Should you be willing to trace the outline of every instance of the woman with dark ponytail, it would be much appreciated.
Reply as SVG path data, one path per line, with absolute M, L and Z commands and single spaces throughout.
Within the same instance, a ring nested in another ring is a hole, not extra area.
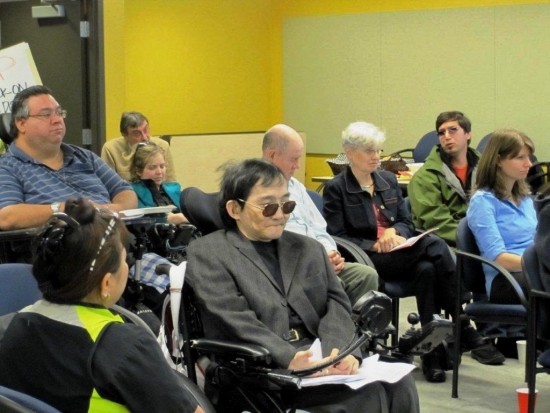
M 202 412 L 195 398 L 182 387 L 177 373 L 168 366 L 153 336 L 136 325 L 125 323 L 122 317 L 110 309 L 118 300 L 125 288 L 128 274 L 125 248 L 127 230 L 117 214 L 107 209 L 98 210 L 89 202 L 81 198 L 66 202 L 65 212 L 55 212 L 36 238 L 33 247 L 33 272 L 44 299 L 24 309 L 14 317 L 6 332 L 0 348 L 0 385 L 29 394 L 65 412 L 153 412 Z

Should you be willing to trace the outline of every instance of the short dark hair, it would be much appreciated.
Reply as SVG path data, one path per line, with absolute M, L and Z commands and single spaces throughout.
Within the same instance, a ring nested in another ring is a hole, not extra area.
M 125 225 L 120 219 L 116 219 L 115 224 L 111 231 L 107 230 L 113 215 L 104 213 L 97 209 L 87 200 L 81 198 L 65 202 L 65 214 L 50 218 L 33 242 L 33 274 L 45 299 L 51 302 L 62 304 L 71 304 L 78 303 L 91 292 L 99 287 L 105 274 L 109 272 L 114 273 L 119 269 L 122 250 L 127 241 L 128 232 Z M 100 251 L 100 245 L 105 236 L 105 243 Z M 90 267 L 95 258 L 95 264 L 92 271 Z
M 446 112 L 443 112 L 439 114 L 436 120 L 436 132 L 441 125 L 447 122 L 452 121 L 457 121 L 461 128 L 467 133 L 471 133 L 471 123 L 467 116 L 463 113 L 459 111 L 450 111 Z
M 30 111 L 28 105 L 28 100 L 30 97 L 42 95 L 52 95 L 51 91 L 48 87 L 41 85 L 36 85 L 23 90 L 16 94 L 12 102 L 11 107 L 10 136 L 12 141 L 18 137 L 18 131 L 14 121 L 17 119 L 28 118 Z M 4 142 L 9 144 L 12 142 Z
M 231 200 L 237 201 L 243 207 L 244 203 L 238 199 L 247 200 L 253 187 L 260 182 L 262 186 L 268 186 L 279 182 L 283 185 L 287 185 L 286 179 L 282 171 L 275 165 L 268 161 L 261 159 L 248 159 L 238 163 L 227 163 L 220 168 L 224 170 L 220 186 L 220 211 L 223 222 L 228 227 L 233 227 L 236 225 L 235 221 L 228 213 L 226 209 L 227 202 Z
M 148 119 L 140 112 L 131 111 L 129 112 L 124 112 L 121 117 L 120 126 L 120 131 L 122 135 L 126 135 L 130 126 L 134 128 L 138 127 L 145 122 L 149 123 Z

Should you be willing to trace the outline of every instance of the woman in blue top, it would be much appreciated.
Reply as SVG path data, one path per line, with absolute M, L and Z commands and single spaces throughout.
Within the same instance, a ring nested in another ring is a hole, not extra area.
M 177 207 L 173 212 L 168 214 L 167 222 L 173 224 L 184 224 L 189 222 L 181 212 L 180 201 L 181 187 L 178 182 L 164 182 L 166 171 L 164 151 L 161 147 L 152 142 L 145 142 L 137 144 L 132 166 L 132 185 L 138 197 L 138 204 L 139 208 L 173 205 Z
M 516 130 L 502 129 L 494 132 L 481 157 L 478 166 L 476 191 L 472 197 L 467 212 L 468 224 L 474 235 L 482 256 L 501 265 L 520 282 L 521 257 L 525 249 L 533 243 L 537 224 L 537 218 L 529 187 L 525 179 L 532 164 L 529 158 L 534 151 L 534 143 L 524 134 Z M 497 276 L 497 271 L 485 265 L 486 289 L 491 301 L 497 303 L 520 303 L 512 287 L 502 276 Z

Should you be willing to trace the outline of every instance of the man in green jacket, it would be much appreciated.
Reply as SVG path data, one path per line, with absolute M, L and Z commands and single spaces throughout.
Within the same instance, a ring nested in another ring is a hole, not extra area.
M 461 112 L 455 111 L 441 113 L 436 119 L 436 129 L 439 136 L 440 144 L 435 146 L 431 151 L 423 166 L 414 175 L 408 187 L 408 194 L 411 206 L 413 222 L 418 229 L 427 230 L 435 227 L 440 228 L 435 232 L 452 247 L 456 247 L 456 232 L 459 222 L 466 214 L 467 207 L 471 193 L 476 181 L 476 174 L 480 153 L 469 147 L 471 139 L 471 121 Z

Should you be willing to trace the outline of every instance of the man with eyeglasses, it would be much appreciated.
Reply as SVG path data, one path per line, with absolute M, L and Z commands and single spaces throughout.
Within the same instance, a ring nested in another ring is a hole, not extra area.
M 46 86 L 31 86 L 17 94 L 12 103 L 12 117 L 10 127 L 10 134 L 13 140 L 4 156 L 0 157 L 0 229 L 5 230 L 42 226 L 55 212 L 64 211 L 64 201 L 71 198 L 84 197 L 94 204 L 118 211 L 137 207 L 137 197 L 129 184 L 123 180 L 96 155 L 90 151 L 76 146 L 63 143 L 66 130 L 64 120 L 68 112 L 61 107 Z
M 318 241 L 323 245 L 335 272 L 337 273 L 353 306 L 366 292 L 378 289 L 379 285 L 378 275 L 375 269 L 362 264 L 345 262 L 337 250 L 336 242 L 326 231 L 326 222 L 308 194 L 305 186 L 293 177 L 295 171 L 300 167 L 299 160 L 303 152 L 303 141 L 299 134 L 288 125 L 278 124 L 269 129 L 264 136 L 262 146 L 263 158 L 278 166 L 283 172 L 288 182 L 288 189 L 290 193 L 290 199 L 296 202 L 296 207 L 289 217 L 285 229 L 289 231 L 308 236 Z
M 166 170 L 166 182 L 177 182 L 176 175 L 168 142 L 158 137 L 151 137 L 149 123 L 148 119 L 144 115 L 139 112 L 124 112 L 121 117 L 120 126 L 120 131 L 122 136 L 108 141 L 104 144 L 101 154 L 101 158 L 125 180 L 130 181 L 132 177 L 132 163 L 138 142 L 139 143 L 153 142 L 163 149 L 164 153 Z
M 436 234 L 446 241 L 452 247 L 456 247 L 456 232 L 460 221 L 466 214 L 468 204 L 472 189 L 476 182 L 476 174 L 480 153 L 469 146 L 471 141 L 471 122 L 464 113 L 458 111 L 442 112 L 436 119 L 436 129 L 441 144 L 435 146 L 431 151 L 424 164 L 413 176 L 408 186 L 408 194 L 411 206 L 413 222 L 417 228 L 426 230 L 437 227 Z

